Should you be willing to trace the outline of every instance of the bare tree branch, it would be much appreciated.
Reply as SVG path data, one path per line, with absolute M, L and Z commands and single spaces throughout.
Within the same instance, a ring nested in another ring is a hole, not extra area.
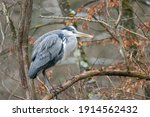
M 81 20 L 91 22 L 100 23 L 108 27 L 109 28 L 115 29 L 114 28 L 114 27 L 102 20 L 98 20 L 97 18 L 97 20 L 93 19 L 88 19 L 85 17 L 70 17 L 56 16 L 42 16 L 40 15 L 41 18 L 52 19 L 60 19 L 71 20 L 75 19 L 76 20 Z M 128 29 L 121 25 L 118 25 L 118 27 L 122 28 L 127 31 L 140 37 L 143 39 L 148 39 L 148 38 L 140 34 L 130 30 L 131 29 Z
M 28 85 L 26 73 L 25 64 L 26 61 L 23 60 L 25 60 L 24 57 L 24 55 L 26 59 L 27 54 L 25 49 L 25 51 L 23 54 L 24 49 L 23 48 L 23 41 L 25 40 L 26 43 L 26 40 L 28 37 L 29 28 L 31 19 L 31 15 L 32 11 L 31 12 L 33 0 L 24 0 L 23 2 L 22 0 L 21 13 L 19 25 L 17 37 L 17 46 L 18 44 L 17 48 L 18 54 L 19 70 L 19 73 L 21 80 L 22 85 L 26 91 L 26 95 L 27 99 L 31 99 L 31 98 Z
M 120 22 L 122 15 L 122 0 L 120 0 L 119 3 L 119 14 L 117 19 L 115 23 L 116 27 L 117 27 Z
M 13 92 L 12 94 L 12 91 L 6 87 L 2 79 L 2 85 L 7 91 L 7 92 L 11 94 L 11 96 L 13 96 L 19 99 L 25 100 L 26 99 L 22 97 L 14 94 Z
M 3 30 L 2 24 L 0 20 L 0 31 L 2 36 L 2 40 L 0 46 L 0 54 L 2 52 L 4 40 L 5 40 L 5 36 Z
M 77 75 L 73 77 L 69 80 L 66 82 L 62 84 L 63 85 L 56 88 L 49 94 L 44 97 L 43 100 L 46 100 L 54 98 L 55 96 L 67 89 L 77 82 L 84 79 L 95 76 L 106 76 L 104 75 L 111 76 L 118 76 L 131 77 L 139 79 L 144 79 L 149 80 L 150 78 L 150 77 L 144 74 L 140 73 L 136 71 L 119 70 L 114 70 L 116 69 L 111 70 L 107 69 L 97 69 L 95 70 L 87 71 L 78 75 Z
M 0 73 L 7 76 L 11 79 L 19 84 L 21 84 L 19 80 L 15 78 L 13 77 L 15 76 L 11 76 L 7 71 L 0 70 Z
M 4 15 L 6 19 L 6 21 L 10 28 L 12 33 L 12 38 L 14 41 L 17 37 L 16 30 L 12 20 L 8 12 L 8 9 L 4 2 L 2 2 L 2 4 L 3 10 L 2 10 Z

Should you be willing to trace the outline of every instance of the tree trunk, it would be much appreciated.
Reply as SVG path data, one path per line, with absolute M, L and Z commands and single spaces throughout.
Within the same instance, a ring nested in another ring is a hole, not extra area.
M 26 92 L 26 97 L 27 99 L 31 99 L 31 96 L 28 83 L 27 74 L 29 64 L 28 59 L 28 36 L 30 25 L 31 20 L 32 8 L 33 0 L 23 0 L 25 1 L 21 1 L 21 10 L 19 26 L 18 31 L 17 38 L 17 42 L 18 48 L 17 46 L 18 55 L 19 69 L 19 73 L 21 80 L 22 85 Z M 25 43 L 25 48 L 23 48 L 23 43 Z

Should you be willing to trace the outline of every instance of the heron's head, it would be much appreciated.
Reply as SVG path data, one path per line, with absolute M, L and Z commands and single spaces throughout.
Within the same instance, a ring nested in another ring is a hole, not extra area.
M 91 35 L 77 31 L 75 27 L 73 26 L 69 26 L 62 29 L 68 36 L 82 37 L 87 38 L 93 38 L 93 35 Z

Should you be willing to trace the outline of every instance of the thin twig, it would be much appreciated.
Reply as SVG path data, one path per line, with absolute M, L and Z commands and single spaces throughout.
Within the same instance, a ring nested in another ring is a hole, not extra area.
M 13 33 L 13 37 L 11 37 L 15 40 L 17 36 L 15 27 L 13 21 L 12 21 L 8 12 L 7 6 L 6 6 L 4 2 L 2 2 L 2 6 L 3 10 L 2 10 L 4 15 L 6 19 L 6 21 L 10 28 L 12 33 Z
M 6 90 L 8 93 L 13 94 L 11 93 L 12 91 L 7 88 L 4 83 L 2 79 L 2 85 Z M 22 97 L 14 94 L 10 96 L 13 96 L 19 99 L 25 100 L 26 99 Z
M 123 90 L 124 89 L 118 88 L 116 88 L 120 91 L 123 91 L 125 93 L 132 94 L 133 95 L 142 97 L 146 99 L 150 99 L 150 97 L 148 96 L 143 95 L 141 94 L 128 92 Z
M 107 76 L 105 77 L 109 80 L 110 84 L 114 87 L 112 88 L 116 88 L 116 87 L 112 81 L 110 77 L 111 76 Z
M 58 19 L 71 20 L 75 19 L 76 20 L 81 20 L 85 21 L 98 23 L 102 23 L 107 26 L 111 28 L 112 26 L 102 20 L 98 20 L 88 19 L 85 17 L 70 17 L 56 16 L 44 16 L 40 15 L 40 18 L 53 19 Z
M 119 14 L 117 19 L 115 23 L 115 27 L 117 27 L 118 26 L 120 21 L 121 21 L 122 13 L 122 0 L 120 0 L 119 3 Z
M 99 23 L 100 23 L 108 27 L 109 28 L 114 29 L 114 27 L 102 20 L 96 19 L 98 20 L 92 19 L 88 19 L 85 17 L 70 17 L 56 16 L 44 16 L 40 15 L 41 18 L 52 19 L 60 19 L 71 20 L 75 19 L 76 20 L 81 20 L 90 22 Z M 118 25 L 118 29 L 119 27 L 122 28 L 127 31 L 140 37 L 143 39 L 148 39 L 148 38 L 140 34 L 130 30 L 131 29 L 128 29 L 121 25 Z
M 147 39 L 148 40 L 150 39 L 140 34 L 126 28 L 121 25 L 117 25 L 122 28 L 128 32 L 129 32 L 138 36 L 142 38 L 143 39 Z
M 0 54 L 2 52 L 4 40 L 5 40 L 5 36 L 3 30 L 1 20 L 0 22 L 0 30 L 2 37 L 2 41 L 0 47 Z
M 19 84 L 15 87 L 17 88 L 13 88 L 15 89 L 10 93 L 10 95 L 8 99 L 10 100 L 13 95 L 14 95 L 17 90 L 19 86 Z
M 20 84 L 21 84 L 20 81 L 9 74 L 8 73 L 1 70 L 0 69 L 0 73 L 1 73 L 8 76 L 8 77 L 14 81 L 15 81 Z

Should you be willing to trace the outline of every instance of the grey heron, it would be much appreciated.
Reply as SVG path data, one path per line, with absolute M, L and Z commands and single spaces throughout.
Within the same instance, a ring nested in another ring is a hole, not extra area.
M 80 37 L 93 38 L 93 36 L 88 34 L 83 33 L 76 30 L 76 28 L 72 26 L 70 26 L 57 30 L 52 31 L 47 33 L 43 35 L 37 39 L 34 46 L 32 55 L 32 59 L 28 73 L 29 77 L 32 79 L 36 78 L 37 75 L 42 71 L 42 72 L 45 78 L 46 75 L 45 70 L 49 68 L 56 65 L 57 64 L 64 60 L 76 49 L 77 45 L 77 37 Z

